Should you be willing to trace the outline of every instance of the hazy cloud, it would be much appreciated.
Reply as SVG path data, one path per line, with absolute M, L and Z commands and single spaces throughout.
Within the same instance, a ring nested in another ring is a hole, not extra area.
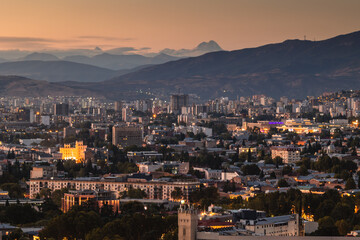
M 52 39 L 42 38 L 24 37 L 20 37 L 4 36 L 0 36 L 0 42 L 56 42 Z
M 78 36 L 78 38 L 83 39 L 91 39 L 95 40 L 93 39 L 108 41 L 132 41 L 136 39 L 132 38 L 119 38 L 115 37 L 101 36 L 90 35 L 86 36 Z
M 137 48 L 131 47 L 118 47 L 120 48 L 115 48 L 109 49 L 105 52 L 112 54 L 141 54 L 146 53 L 152 48 L 148 47 Z

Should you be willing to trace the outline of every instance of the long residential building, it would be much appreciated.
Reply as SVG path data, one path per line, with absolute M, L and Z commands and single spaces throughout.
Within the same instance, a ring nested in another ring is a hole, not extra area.
M 28 183 L 30 187 L 30 198 L 36 198 L 36 195 L 39 194 L 42 189 L 47 188 L 52 191 L 59 190 L 64 188 L 81 191 L 88 190 L 99 190 L 112 191 L 117 198 L 121 195 L 119 194 L 132 188 L 135 189 L 142 189 L 146 194 L 148 199 L 173 200 L 171 194 L 176 188 L 180 188 L 183 194 L 184 199 L 188 200 L 190 193 L 200 188 L 200 182 L 194 181 L 181 182 L 177 181 L 169 182 L 171 181 L 116 181 L 113 179 L 97 179 L 85 178 L 83 179 L 30 179 Z

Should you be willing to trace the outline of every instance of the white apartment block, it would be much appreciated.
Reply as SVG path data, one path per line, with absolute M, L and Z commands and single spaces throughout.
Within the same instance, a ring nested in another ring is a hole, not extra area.
M 301 160 L 300 157 L 300 150 L 298 147 L 292 146 L 274 146 L 276 147 L 271 147 L 271 152 L 273 160 L 276 157 L 280 157 L 284 160 L 282 161 L 287 164 L 294 163 Z
M 245 229 L 252 232 L 254 236 L 289 236 L 287 237 L 294 236 L 302 236 L 302 228 L 299 215 L 297 213 L 292 215 L 286 215 L 266 218 L 254 220 L 242 220 L 239 222 L 244 223 Z
M 140 189 L 144 191 L 147 195 L 147 199 L 173 200 L 171 194 L 177 187 L 181 189 L 184 197 L 188 201 L 190 193 L 200 188 L 200 182 L 176 182 L 154 181 L 139 181 L 119 182 L 107 180 L 97 180 L 83 179 L 79 180 L 75 179 L 74 180 L 64 179 L 30 179 L 28 183 L 30 190 L 30 198 L 35 198 L 38 193 L 40 193 L 41 189 L 46 188 L 50 189 L 52 191 L 59 190 L 65 188 L 83 191 L 84 190 L 95 190 L 99 189 L 109 191 L 113 191 L 117 199 L 120 195 L 120 193 L 126 191 L 131 188 L 136 189 Z

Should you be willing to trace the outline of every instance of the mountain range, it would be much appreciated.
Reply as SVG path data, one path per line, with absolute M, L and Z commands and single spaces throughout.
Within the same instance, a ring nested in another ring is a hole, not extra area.
M 187 57 L 198 56 L 210 52 L 219 51 L 223 49 L 214 41 L 212 40 L 208 42 L 203 42 L 193 49 L 182 49 L 178 50 L 170 49 L 165 49 L 157 53 L 155 52 L 146 52 L 150 49 L 145 48 L 139 49 L 131 47 L 125 47 L 110 49 L 105 51 L 98 47 L 91 49 L 58 50 L 45 50 L 41 52 L 32 52 L 16 50 L 12 50 L 0 51 L 0 63 L 5 62 L 32 61 L 65 61 L 86 64 L 113 70 L 126 70 L 138 67 L 144 65 L 155 64 L 159 64 Z
M 120 70 L 129 69 L 137 67 L 144 65 L 153 64 L 159 64 L 179 59 L 179 58 L 171 56 L 164 54 L 160 54 L 153 57 L 148 57 L 136 54 L 126 55 L 117 55 L 106 53 L 101 53 L 103 54 L 96 55 L 92 57 L 88 57 L 86 56 L 80 55 L 65 57 L 64 60 L 66 61 L 79 63 L 91 65 L 110 69 L 115 70 Z
M 179 90 L 189 93 L 194 93 L 205 99 L 223 96 L 247 96 L 255 94 L 265 94 L 269 96 L 279 97 L 285 95 L 291 97 L 304 97 L 310 95 L 316 95 L 326 91 L 332 91 L 344 89 L 360 89 L 360 32 L 355 32 L 350 34 L 342 35 L 322 41 L 288 40 L 281 43 L 267 45 L 258 47 L 227 52 L 223 51 L 210 53 L 197 57 L 183 59 L 149 67 L 106 81 L 99 85 L 98 89 L 110 93 L 109 91 L 126 94 L 142 90 L 153 92 L 157 95 L 162 94 L 166 95 Z
M 196 94 L 204 99 L 226 96 L 232 97 L 241 96 L 249 96 L 255 94 L 264 94 L 275 97 L 286 96 L 297 98 L 302 98 L 309 95 L 317 95 L 327 91 L 334 91 L 344 89 L 360 89 L 360 32 L 355 32 L 320 41 L 296 40 L 289 40 L 279 43 L 266 45 L 258 47 L 232 51 L 221 51 L 208 53 L 197 57 L 185 58 L 160 64 L 141 67 L 129 72 L 116 71 L 111 73 L 117 77 L 112 77 L 108 80 L 94 83 L 63 82 L 57 84 L 67 88 L 87 90 L 87 94 L 91 93 L 105 96 L 114 99 L 132 99 L 146 97 L 162 97 L 179 91 Z M 120 77 L 115 74 L 122 74 Z
M 178 50 L 170 49 L 167 48 L 159 52 L 161 53 L 173 56 L 180 57 L 193 57 L 202 55 L 208 53 L 212 52 L 223 51 L 223 49 L 214 41 L 212 40 L 208 42 L 203 42 L 193 49 L 182 49 Z

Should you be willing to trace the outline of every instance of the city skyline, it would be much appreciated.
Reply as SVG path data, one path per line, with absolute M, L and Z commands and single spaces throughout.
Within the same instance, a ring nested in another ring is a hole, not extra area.
M 96 0 L 84 1 L 50 1 L 36 0 L 31 2 L 20 0 L 3 3 L 0 13 L 0 26 L 2 30 L 0 37 L 0 50 L 15 49 L 37 51 L 47 49 L 69 49 L 82 48 L 91 49 L 98 46 L 104 49 L 109 49 L 119 47 L 132 47 L 142 51 L 158 51 L 165 48 L 179 49 L 184 48 L 192 48 L 202 41 L 214 40 L 226 50 L 230 50 L 254 47 L 273 42 L 279 42 L 288 39 L 301 39 L 305 37 L 310 40 L 322 40 L 335 35 L 343 34 L 359 30 L 357 24 L 360 18 L 356 11 L 360 6 L 360 2 L 353 0 L 345 1 L 283 1 L 279 0 L 267 1 L 262 0 L 254 1 L 238 1 L 228 0 L 225 5 L 222 1 L 205 0 L 176 2 L 160 0 L 154 1 L 119 1 L 109 0 L 102 2 Z

